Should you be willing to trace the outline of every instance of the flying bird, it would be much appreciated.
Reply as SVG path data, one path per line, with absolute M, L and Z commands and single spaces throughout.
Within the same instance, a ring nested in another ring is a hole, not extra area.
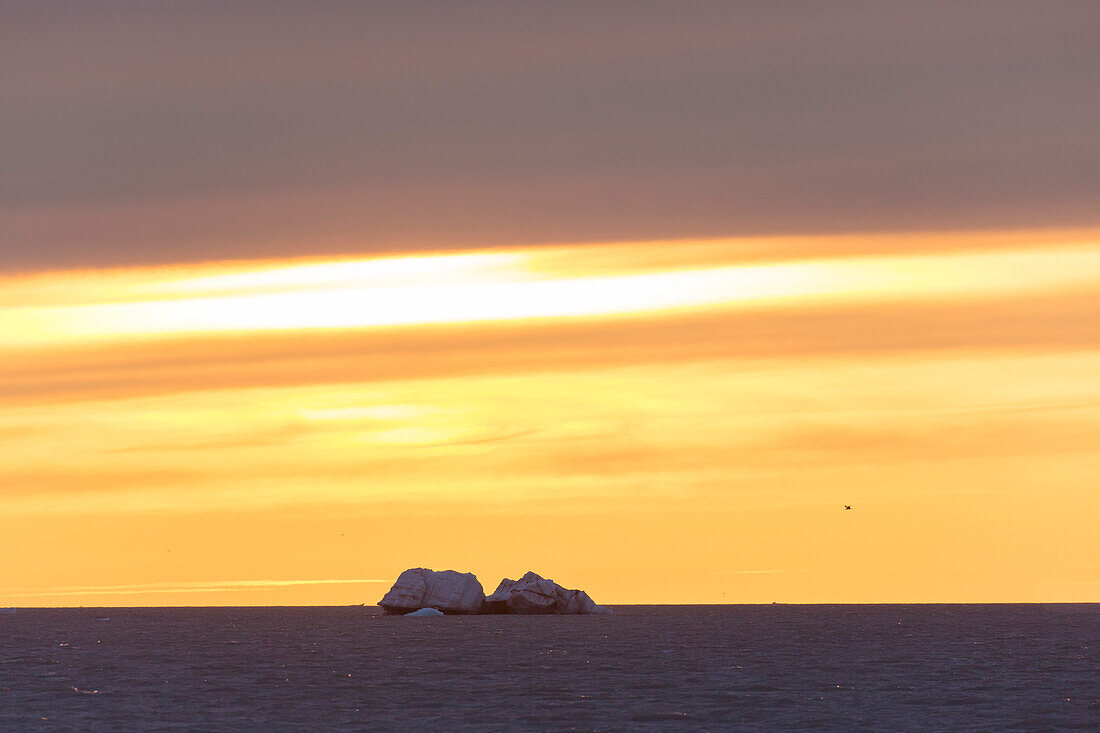
M 852 509 L 851 505 L 844 505 L 844 509 L 846 510 L 850 510 Z

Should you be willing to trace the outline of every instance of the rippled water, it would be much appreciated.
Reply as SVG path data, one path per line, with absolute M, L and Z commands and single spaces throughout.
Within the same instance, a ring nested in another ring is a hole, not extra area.
M 770 606 L 619 606 L 611 617 L 451 617 L 419 620 L 379 616 L 374 608 L 128 609 L 25 610 L 0 618 L 0 729 L 243 729 L 562 730 L 911 729 L 1100 728 L 1100 606 Z

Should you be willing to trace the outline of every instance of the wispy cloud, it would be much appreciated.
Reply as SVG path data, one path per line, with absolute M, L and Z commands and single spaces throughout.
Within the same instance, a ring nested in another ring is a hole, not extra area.
M 795 573 L 808 573 L 814 571 L 809 569 L 751 569 L 747 570 L 719 570 L 713 571 L 717 574 L 724 575 L 765 575 Z
M 6 597 L 25 598 L 84 596 L 193 593 L 208 593 L 255 590 L 270 590 L 300 586 L 314 586 L 389 583 L 393 580 L 364 578 L 366 579 L 325 579 L 201 581 L 178 583 L 165 582 L 138 584 L 90 586 L 72 586 L 49 589 L 15 589 L 5 592 Z

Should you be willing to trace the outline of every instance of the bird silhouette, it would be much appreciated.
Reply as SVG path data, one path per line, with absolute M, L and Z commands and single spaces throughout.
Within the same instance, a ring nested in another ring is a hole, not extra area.
M 850 510 L 852 509 L 851 505 L 844 505 L 844 509 L 846 510 Z

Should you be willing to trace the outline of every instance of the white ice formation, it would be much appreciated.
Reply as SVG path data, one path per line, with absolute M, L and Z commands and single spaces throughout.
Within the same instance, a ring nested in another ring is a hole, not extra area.
M 485 596 L 481 584 L 472 573 L 461 573 L 452 570 L 438 571 L 422 568 L 404 570 L 379 603 L 388 615 L 398 615 L 429 608 L 448 614 L 468 614 L 480 612 Z
M 517 580 L 504 579 L 493 594 L 486 598 L 483 612 L 490 613 L 533 614 L 610 614 L 611 610 L 597 605 L 584 591 L 567 589 L 530 571 Z

